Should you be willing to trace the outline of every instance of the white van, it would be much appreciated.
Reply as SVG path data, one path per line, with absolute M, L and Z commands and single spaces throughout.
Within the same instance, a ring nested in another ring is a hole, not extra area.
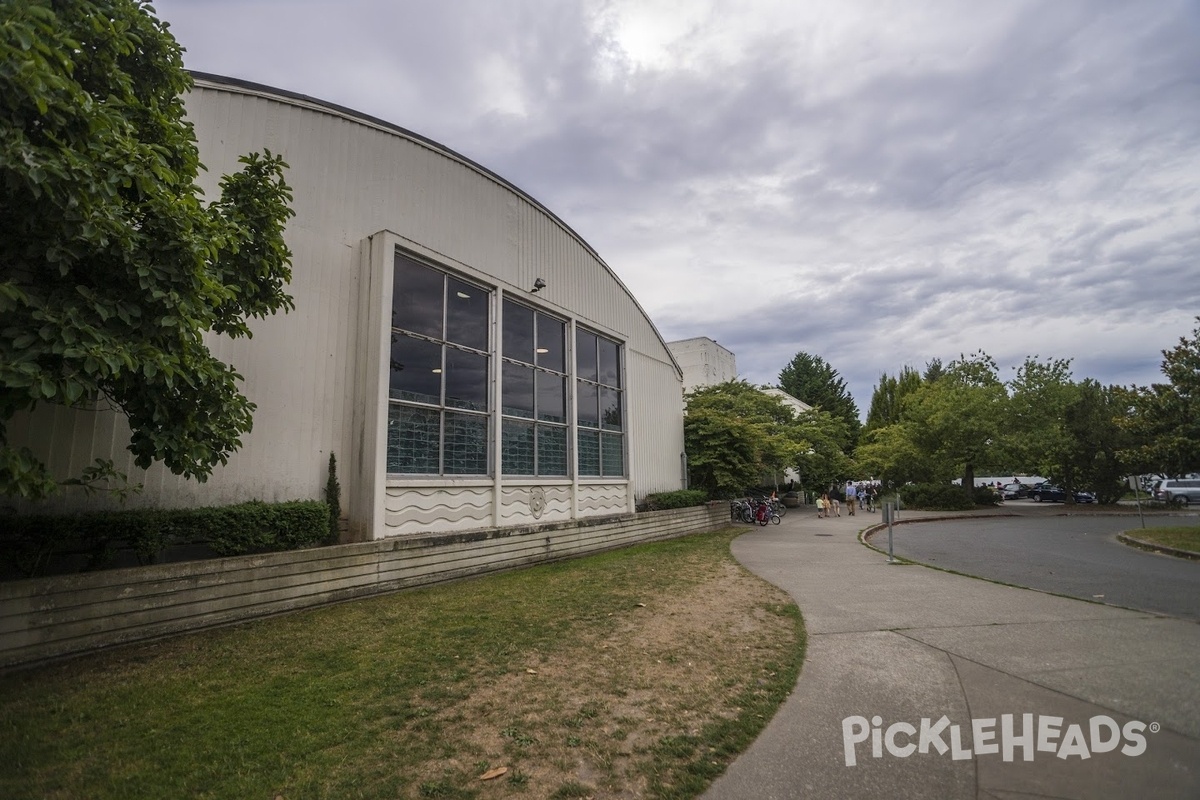
M 1175 503 L 1186 506 L 1193 502 L 1200 503 L 1200 478 L 1188 478 L 1186 479 L 1166 479 L 1158 481 L 1154 486 L 1153 495 L 1156 500 Z

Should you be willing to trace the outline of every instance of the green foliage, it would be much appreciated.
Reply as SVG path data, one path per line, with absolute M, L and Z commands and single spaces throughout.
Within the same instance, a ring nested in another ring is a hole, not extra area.
M 922 379 L 919 373 L 910 367 L 905 366 L 896 378 L 883 373 L 874 391 L 864 430 L 866 432 L 901 422 L 903 401 L 922 386 Z
M 863 442 L 855 452 L 855 460 L 859 468 L 859 473 L 880 480 L 885 487 L 897 487 L 908 483 L 949 482 L 954 476 L 954 466 L 937 458 L 934 453 L 926 452 L 919 447 L 910 423 L 903 422 L 865 432 Z
M 975 508 L 974 493 L 964 492 L 963 487 L 947 483 L 924 483 L 901 486 L 899 490 L 903 507 L 912 509 L 949 511 L 970 510 Z
M 327 483 L 324 491 L 325 501 L 329 508 L 329 533 L 328 542 L 332 544 L 338 542 L 340 535 L 340 526 L 341 508 L 340 504 L 341 488 L 337 478 L 335 454 L 331 452 L 329 457 Z
M 213 356 L 202 338 L 209 332 L 249 337 L 248 317 L 263 317 L 293 306 L 284 289 L 291 276 L 283 226 L 292 214 L 283 161 L 269 153 L 242 157 L 243 171 L 221 180 L 222 197 L 205 208 L 195 182 L 202 165 L 181 98 L 193 85 L 182 64 L 182 49 L 147 5 L 133 0 L 12 0 L 0 10 L 0 231 L 0 485 L 0 493 L 33 499 L 57 490 L 36 452 L 9 447 L 6 427 L 15 414 L 45 403 L 77 406 L 104 401 L 127 416 L 132 433 L 129 447 L 139 468 L 161 459 L 172 472 L 202 481 L 236 449 L 251 426 L 254 407 L 238 390 L 239 374 Z
M 689 395 L 684 427 L 689 469 L 690 485 L 707 490 L 711 497 L 738 497 L 746 486 L 757 486 L 765 474 L 782 472 L 787 466 L 797 469 L 805 485 L 816 486 L 849 478 L 851 461 L 841 450 L 847 435 L 843 420 L 818 409 L 797 415 L 777 397 L 765 393 L 741 380 L 698 389 Z
M 987 466 L 1000 457 L 999 446 L 1007 397 L 1004 387 L 996 376 L 996 363 L 983 352 L 952 362 L 942 377 L 921 387 L 905 406 L 906 430 L 917 450 L 926 454 L 943 469 L 951 469 L 961 475 L 965 492 L 973 486 L 976 466 Z
M 791 411 L 779 398 L 765 394 L 744 381 L 732 381 L 702 388 L 688 394 L 684 427 L 685 445 L 688 456 L 689 484 L 706 491 L 713 497 L 736 496 L 744 486 L 756 484 L 765 472 L 781 470 L 795 455 L 798 443 L 788 436 L 788 426 L 794 418 Z
M 784 391 L 811 406 L 827 412 L 844 423 L 846 439 L 840 444 L 843 449 L 851 449 L 856 442 L 860 426 L 859 411 L 848 389 L 845 381 L 823 358 L 800 351 L 779 374 L 779 385 Z
M 694 490 L 680 490 L 647 495 L 643 503 L 647 510 L 656 510 L 682 508 L 703 505 L 708 499 L 708 493 L 704 490 L 692 489 Z
M 1132 435 L 1124 454 L 1136 472 L 1159 472 L 1170 475 L 1184 474 L 1200 468 L 1200 317 L 1196 317 L 1197 324 L 1190 339 L 1182 338 L 1174 349 L 1162 351 L 1161 370 L 1169 382 L 1145 387 L 1133 387 L 1123 398 L 1131 412 L 1122 425 Z
M 189 509 L 138 509 L 55 516 L 39 515 L 4 517 L 0 541 L 0 572 L 28 577 L 57 572 L 110 568 L 119 550 L 131 550 L 141 565 L 155 563 L 167 547 L 194 544 L 207 545 L 216 555 L 225 556 L 313 547 L 328 540 L 329 511 L 327 504 L 313 500 L 271 504 L 252 502 L 232 506 Z

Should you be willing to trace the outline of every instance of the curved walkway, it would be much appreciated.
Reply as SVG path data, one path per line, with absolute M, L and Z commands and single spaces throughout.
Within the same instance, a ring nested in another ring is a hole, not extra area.
M 858 530 L 878 522 L 878 514 L 818 519 L 800 509 L 789 514 L 780 526 L 752 530 L 734 542 L 733 555 L 750 570 L 788 591 L 802 609 L 809 637 L 807 658 L 796 688 L 759 738 L 703 796 L 712 800 L 759 800 L 793 798 L 1063 798 L 1200 797 L 1200 625 L 1176 619 L 1083 602 L 910 565 L 887 565 L 887 557 L 858 543 Z

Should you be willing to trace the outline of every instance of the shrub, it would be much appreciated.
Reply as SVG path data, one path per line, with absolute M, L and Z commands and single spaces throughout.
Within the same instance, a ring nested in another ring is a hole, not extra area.
M 54 516 L 42 515 L 4 517 L 0 532 L 0 575 L 32 577 L 44 574 L 86 571 L 111 567 L 119 551 L 131 552 L 139 565 L 155 563 L 166 548 L 177 545 L 206 545 L 215 555 L 222 556 L 305 548 L 328 541 L 330 516 L 327 503 L 316 501 L 294 501 L 274 504 L 252 502 L 231 506 L 188 509 L 137 509 Z
M 928 510 L 970 510 L 975 507 L 973 501 L 966 495 L 961 486 L 950 484 L 907 484 L 899 488 L 902 505 L 908 508 Z
M 327 481 L 325 491 L 325 498 L 329 511 L 329 530 L 328 543 L 333 544 L 338 542 L 340 537 L 339 525 L 341 513 L 340 499 L 341 489 L 337 476 L 335 454 L 331 452 L 329 457 Z
M 976 506 L 997 506 L 1001 503 L 1001 498 L 998 492 L 994 489 L 988 486 L 975 486 L 973 494 L 974 502 Z
M 644 504 L 646 510 L 657 510 L 690 507 L 704 504 L 708 498 L 707 491 L 699 489 L 680 490 L 649 495 L 645 497 Z

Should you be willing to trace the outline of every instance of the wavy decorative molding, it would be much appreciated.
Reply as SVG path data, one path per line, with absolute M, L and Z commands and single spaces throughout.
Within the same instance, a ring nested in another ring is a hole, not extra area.
M 389 487 L 386 493 L 384 523 L 393 533 L 423 530 L 447 530 L 467 524 L 471 527 L 482 527 L 492 523 L 492 493 L 488 488 L 474 487 L 459 489 L 406 489 L 399 487 Z
M 627 508 L 628 496 L 628 487 L 623 485 L 580 486 L 578 507 L 580 512 L 601 511 L 622 511 Z

